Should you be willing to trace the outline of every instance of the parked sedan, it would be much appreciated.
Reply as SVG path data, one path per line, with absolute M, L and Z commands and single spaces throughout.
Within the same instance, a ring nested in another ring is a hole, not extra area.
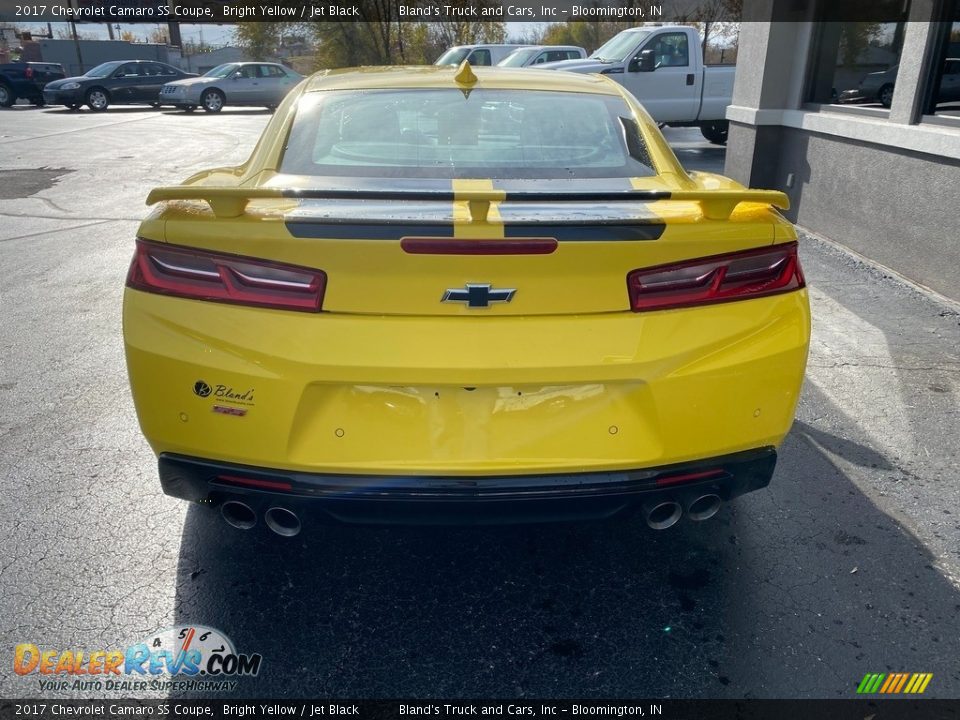
M 202 76 L 169 83 L 161 89 L 161 100 L 164 105 L 172 105 L 191 112 L 199 106 L 208 112 L 219 112 L 225 105 L 244 106 L 262 106 L 273 109 L 280 103 L 289 91 L 304 78 L 298 73 L 279 64 L 271 63 L 245 62 L 223 64 L 212 69 Z
M 534 66 L 549 62 L 582 59 L 587 57 L 587 52 L 583 47 L 562 45 L 563 46 L 535 46 L 520 48 L 512 52 L 496 65 L 504 67 L 525 67 Z
M 86 104 L 91 110 L 101 112 L 113 104 L 141 104 L 159 107 L 159 93 L 162 86 L 167 82 L 196 76 L 169 65 L 155 61 L 133 60 L 129 61 L 111 61 L 97 66 L 83 75 L 50 82 L 44 87 L 43 94 L 46 104 L 51 105 L 59 104 L 75 110 Z
M 598 77 L 524 69 L 464 66 L 366 68 L 317 74 L 290 93 L 245 164 L 199 172 L 180 185 L 153 189 L 146 203 L 161 204 L 139 227 L 125 294 L 123 317 L 127 365 L 140 425 L 159 459 L 160 483 L 168 495 L 219 506 L 226 522 L 245 530 L 262 521 L 278 535 L 295 536 L 309 512 L 354 522 L 495 522 L 608 517 L 636 511 L 654 529 L 713 516 L 724 502 L 770 483 L 778 447 L 791 427 L 804 373 L 811 323 L 795 230 L 774 208 L 789 205 L 784 192 L 751 190 L 718 175 L 685 172 L 650 116 L 624 87 Z
M 861 80 L 858 88 L 846 90 L 841 93 L 838 100 L 840 104 L 853 103 L 866 103 L 878 101 L 884 108 L 889 108 L 891 104 L 898 70 L 898 66 L 893 66 L 887 70 L 868 74 Z M 935 100 L 937 104 L 960 101 L 960 58 L 945 58 L 944 64 Z

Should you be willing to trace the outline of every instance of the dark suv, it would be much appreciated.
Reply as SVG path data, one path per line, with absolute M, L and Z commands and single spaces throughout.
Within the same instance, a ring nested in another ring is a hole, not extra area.
M 65 74 L 62 66 L 55 63 L 22 62 L 14 63 L 0 64 L 0 107 L 9 107 L 15 104 L 19 98 L 27 99 L 35 105 L 40 106 L 44 105 L 43 90 L 47 83 L 64 78 Z

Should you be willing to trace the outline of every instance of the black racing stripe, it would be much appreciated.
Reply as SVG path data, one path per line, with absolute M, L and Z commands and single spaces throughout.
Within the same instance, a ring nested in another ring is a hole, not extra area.
M 425 223 L 415 225 L 386 222 L 344 223 L 315 222 L 302 220 L 292 221 L 287 220 L 286 226 L 291 235 L 298 238 L 314 238 L 350 240 L 359 239 L 382 240 L 398 240 L 405 236 L 453 237 L 452 231 L 453 227 L 452 222 Z
M 301 190 L 287 189 L 282 191 L 283 197 L 302 199 L 340 199 L 373 200 L 422 201 L 430 200 L 451 202 L 475 191 L 465 190 L 460 192 L 444 191 L 389 191 L 358 189 Z M 506 191 L 502 201 L 590 202 L 649 201 L 668 199 L 672 196 L 669 191 L 635 190 L 610 190 L 612 191 L 567 192 Z
M 621 223 L 592 223 L 588 224 L 559 224 L 553 225 L 543 224 L 505 225 L 504 229 L 506 238 L 543 237 L 551 237 L 561 241 L 601 241 L 605 242 L 657 240 L 661 237 L 667 226 L 663 223 L 625 224 Z
M 624 224 L 620 223 L 562 224 L 530 224 L 504 224 L 504 236 L 509 239 L 528 238 L 554 238 L 559 241 L 595 241 L 612 242 L 657 240 L 661 237 L 667 225 L 661 223 Z M 404 237 L 426 237 L 440 239 L 454 239 L 451 223 L 441 223 L 412 225 L 389 223 L 326 223 L 298 221 L 285 223 L 288 230 L 296 238 L 343 240 L 389 240 L 398 241 Z

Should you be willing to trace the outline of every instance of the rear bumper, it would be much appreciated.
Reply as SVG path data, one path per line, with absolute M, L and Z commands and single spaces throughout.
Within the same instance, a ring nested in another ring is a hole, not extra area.
M 601 473 L 663 467 L 779 445 L 790 428 L 802 380 L 809 334 L 806 291 L 705 308 L 573 316 L 456 318 L 287 313 L 164 297 L 127 289 L 124 312 L 127 363 L 140 423 L 155 452 L 309 474 L 492 477 L 590 472 Z
M 238 499 L 252 507 L 258 516 L 271 507 L 280 507 L 300 513 L 310 513 L 320 520 L 368 524 L 499 524 L 602 519 L 632 515 L 645 504 L 673 500 L 685 506 L 701 495 L 715 494 L 725 501 L 769 485 L 776 462 L 776 453 L 772 446 L 715 458 L 634 471 L 475 477 L 453 476 L 405 476 L 320 474 L 254 467 L 161 453 L 158 464 L 164 493 L 191 501 L 217 504 Z

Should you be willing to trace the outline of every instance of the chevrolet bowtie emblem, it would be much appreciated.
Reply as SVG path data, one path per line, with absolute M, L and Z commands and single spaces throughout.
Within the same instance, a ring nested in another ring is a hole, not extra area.
M 517 289 L 492 289 L 491 284 L 475 284 L 467 283 L 464 289 L 446 289 L 441 302 L 465 302 L 470 308 L 482 308 L 489 307 L 492 302 L 510 302 Z

